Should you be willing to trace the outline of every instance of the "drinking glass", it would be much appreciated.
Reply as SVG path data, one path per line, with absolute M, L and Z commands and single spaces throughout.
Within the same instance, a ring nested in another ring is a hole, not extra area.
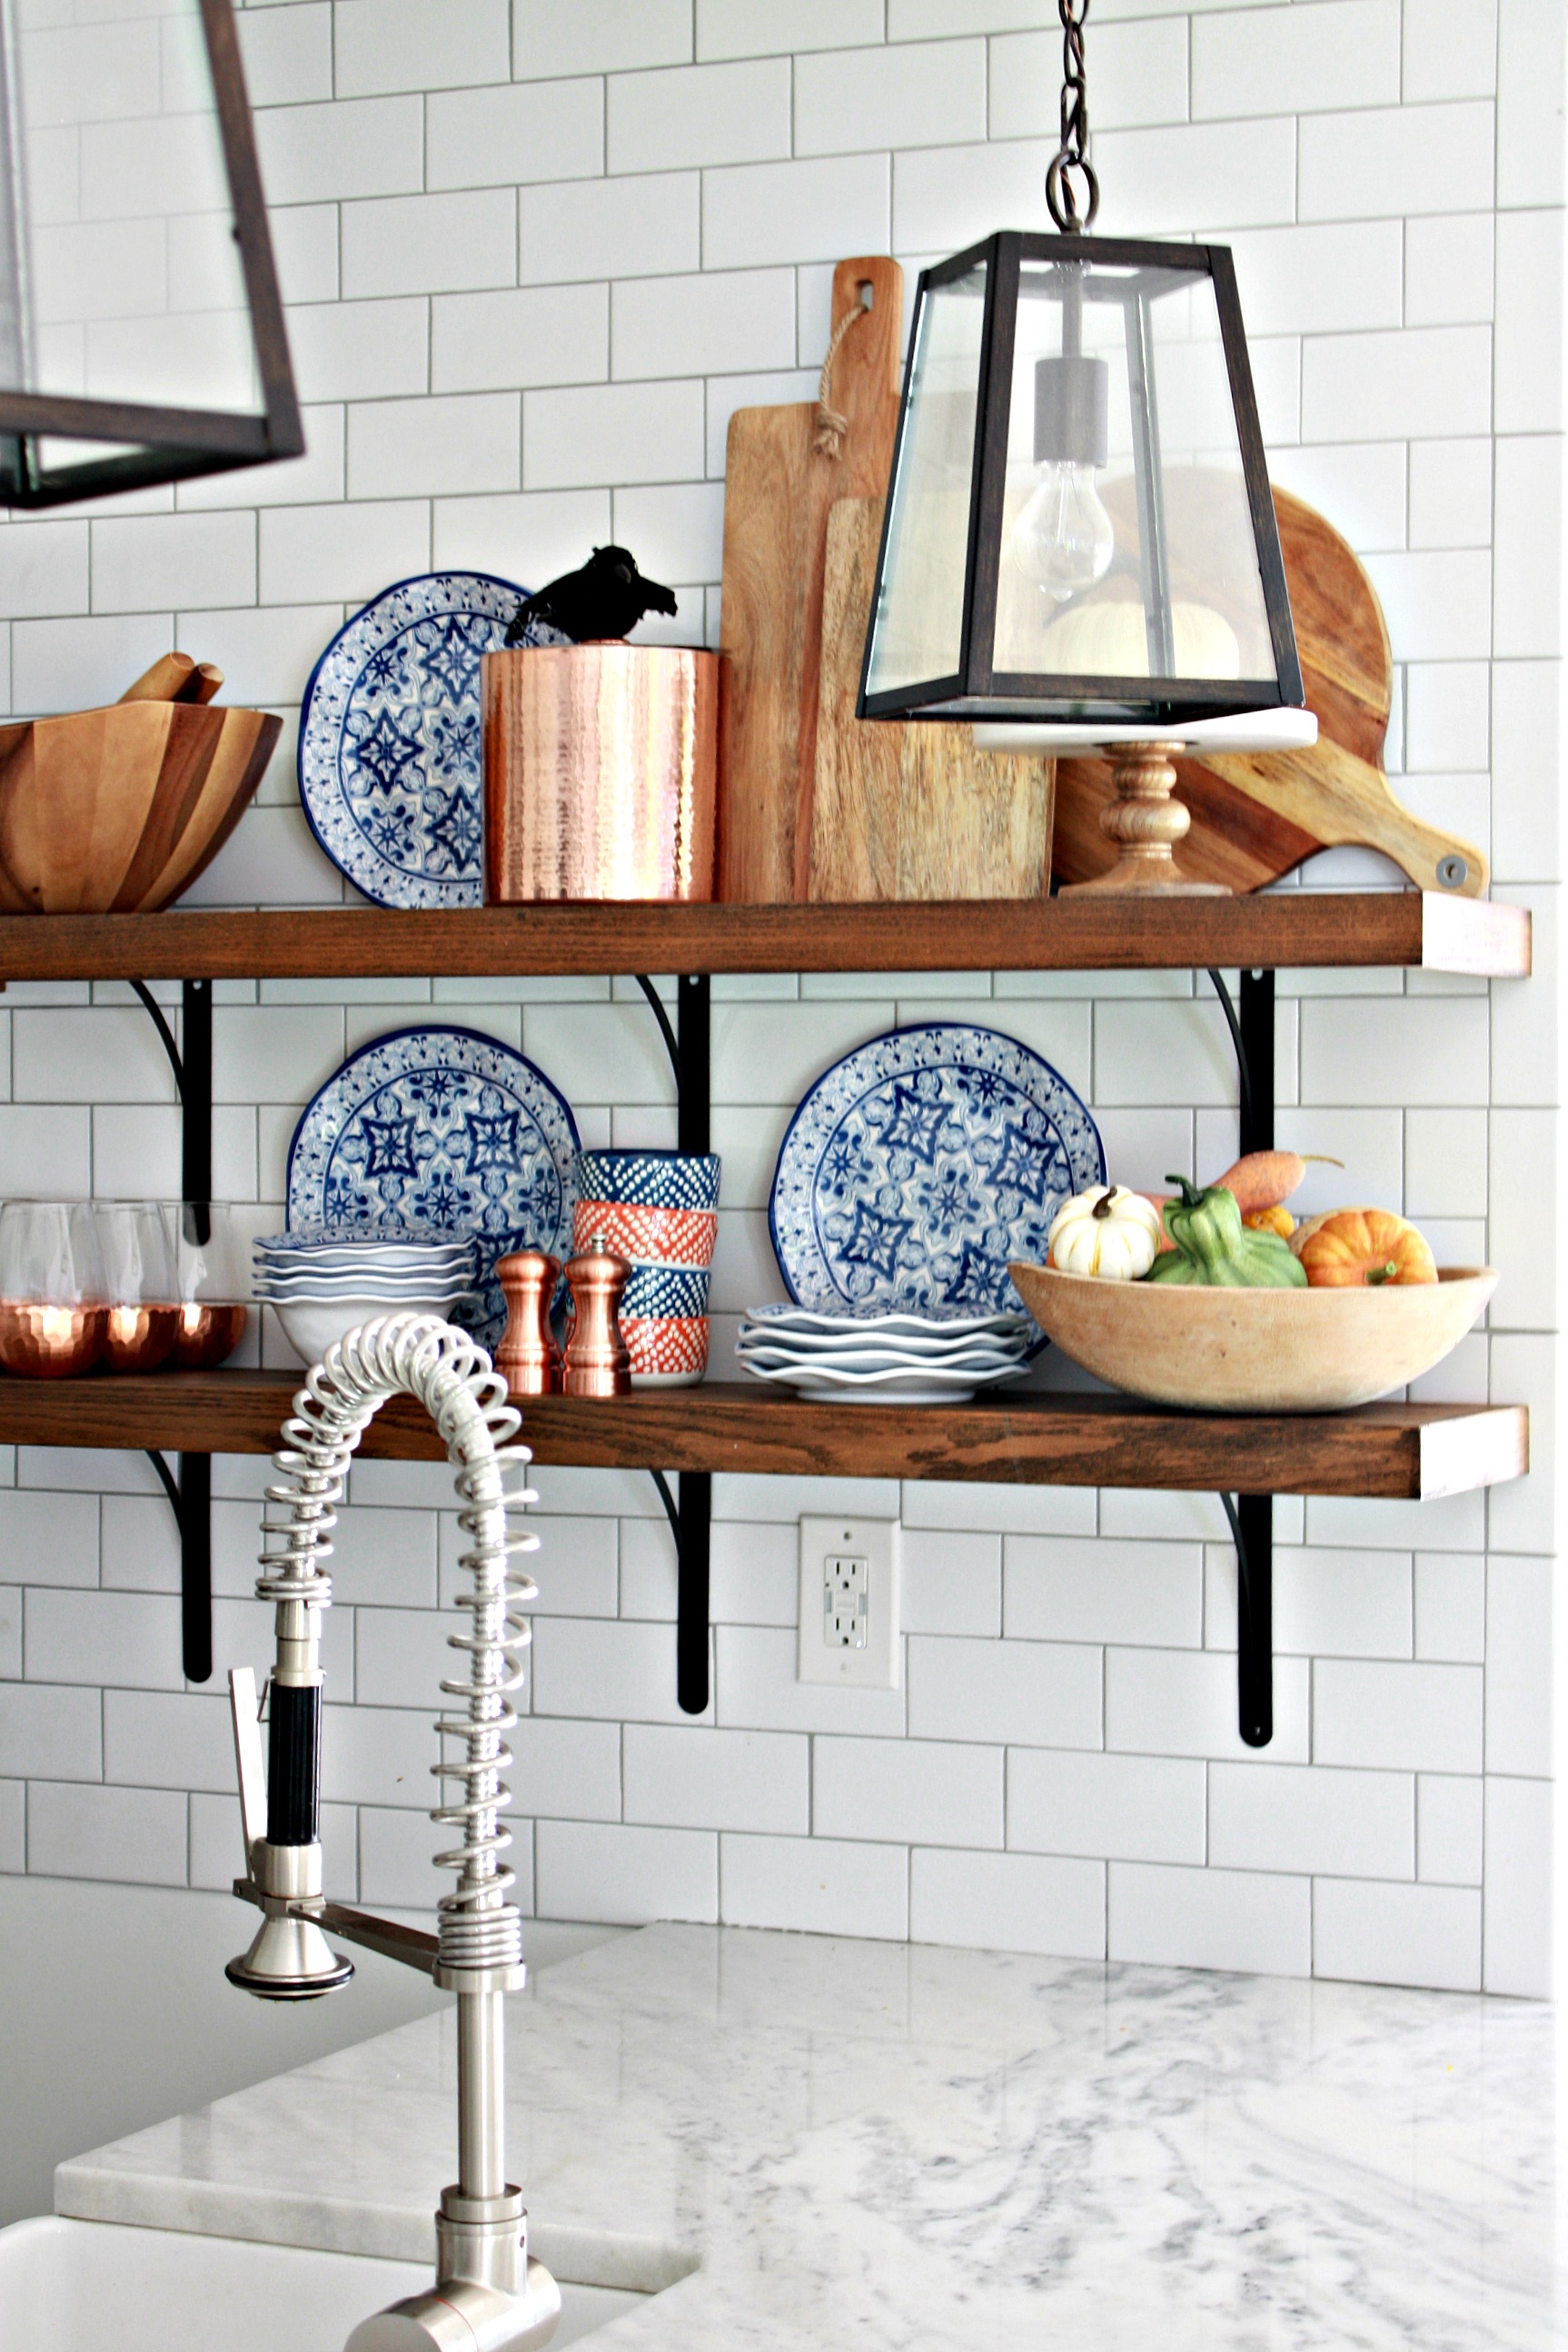
M 154 1201 L 123 1202 L 100 1201 L 93 1205 L 103 1261 L 109 1307 L 105 1346 L 106 1367 L 111 1371 L 145 1373 L 166 1360 L 174 1352 L 180 1319 L 175 1278 L 172 1223 L 166 1204 Z
M 9 1201 L 0 1207 L 0 1367 L 27 1377 L 61 1378 L 89 1370 L 105 1349 L 109 1315 L 106 1288 L 94 1217 L 89 1202 Z
M 211 1202 L 186 1202 L 172 1205 L 175 1254 L 175 1294 L 180 1310 L 172 1362 L 182 1370 L 206 1370 L 222 1363 L 237 1348 L 248 1320 L 249 1253 L 246 1234 L 230 1205 Z

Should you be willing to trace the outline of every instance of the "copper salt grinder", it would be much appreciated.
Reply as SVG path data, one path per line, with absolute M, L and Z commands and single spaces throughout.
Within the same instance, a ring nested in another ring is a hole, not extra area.
M 562 1269 L 559 1259 L 541 1250 L 523 1250 L 499 1258 L 494 1268 L 509 1309 L 506 1329 L 493 1357 L 494 1368 L 505 1380 L 513 1397 L 537 1397 L 562 1391 L 562 1359 L 550 1327 L 550 1308 Z
M 565 1272 L 572 1297 L 573 1318 L 564 1350 L 562 1386 L 566 1396 L 602 1398 L 629 1394 L 631 1387 L 630 1357 L 619 1327 L 618 1309 L 631 1269 L 628 1262 L 607 1249 L 602 1235 L 595 1234 L 567 1262 Z

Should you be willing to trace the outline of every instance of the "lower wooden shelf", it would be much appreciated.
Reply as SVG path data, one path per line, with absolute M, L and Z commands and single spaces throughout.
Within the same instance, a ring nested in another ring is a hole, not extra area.
M 1528 1413 L 1523 1406 L 1380 1403 L 1333 1415 L 1183 1414 L 1120 1397 L 1030 1394 L 934 1407 L 823 1404 L 718 1381 L 693 1390 L 642 1392 L 609 1402 L 552 1398 L 525 1404 L 523 1435 L 541 1464 L 602 1467 L 1423 1498 L 1472 1489 L 1520 1476 L 1528 1469 Z M 47 1383 L 0 1378 L 0 1444 L 270 1454 L 300 1376 L 285 1371 L 221 1370 Z M 442 1460 L 445 1449 L 411 1399 L 395 1398 L 376 1417 L 361 1449 L 368 1457 Z

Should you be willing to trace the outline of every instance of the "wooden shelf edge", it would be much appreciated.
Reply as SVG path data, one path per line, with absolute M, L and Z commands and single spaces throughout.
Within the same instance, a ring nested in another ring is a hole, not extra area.
M 315 978 L 700 972 L 1257 968 L 1417 967 L 1492 976 L 1524 976 L 1531 968 L 1530 911 L 1506 904 L 1394 890 L 1354 893 L 1290 890 L 1232 898 L 749 906 L 616 901 L 411 912 L 365 908 L 213 910 L 178 908 L 154 915 L 0 916 L 0 980 Z
M 1330 1416 L 1184 1414 L 1119 1397 L 1033 1394 L 955 1406 L 827 1406 L 717 1381 L 689 1391 L 645 1392 L 609 1404 L 553 1398 L 525 1404 L 523 1435 L 541 1465 L 763 1475 L 826 1475 L 1374 1496 L 1410 1500 L 1484 1486 L 1522 1475 L 1528 1467 L 1528 1416 L 1524 1406 L 1380 1403 Z M 38 1383 L 0 1378 L 0 1444 L 249 1454 L 271 1453 L 300 1375 L 240 1370 Z M 369 1458 L 442 1460 L 444 1448 L 412 1401 L 395 1398 L 374 1420 L 361 1451 Z

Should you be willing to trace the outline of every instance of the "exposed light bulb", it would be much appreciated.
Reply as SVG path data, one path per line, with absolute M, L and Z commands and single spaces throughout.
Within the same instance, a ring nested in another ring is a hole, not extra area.
M 1090 464 L 1047 458 L 1036 467 L 1036 486 L 1012 527 L 1009 541 L 1011 558 L 1018 572 L 1058 604 L 1092 586 L 1107 572 L 1114 549 L 1113 525 L 1095 486 L 1096 468 Z

